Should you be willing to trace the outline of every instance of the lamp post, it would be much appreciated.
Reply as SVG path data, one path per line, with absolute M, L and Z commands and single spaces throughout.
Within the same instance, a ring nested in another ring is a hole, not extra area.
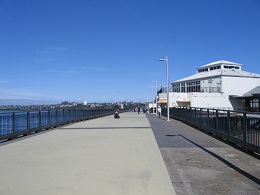
M 154 114 L 154 102 L 153 97 L 154 99 L 153 89 L 154 87 L 152 85 L 151 89 L 152 87 L 152 102 L 151 100 L 152 104 L 152 114 Z
M 166 78 L 167 92 L 167 121 L 170 121 L 169 116 L 169 86 L 168 71 L 168 58 L 167 55 L 165 59 L 159 59 L 159 61 L 166 61 Z
M 155 82 L 156 86 L 156 117 L 158 115 L 157 108 L 158 103 L 157 100 L 157 95 L 158 91 L 157 86 L 157 80 L 151 82 Z

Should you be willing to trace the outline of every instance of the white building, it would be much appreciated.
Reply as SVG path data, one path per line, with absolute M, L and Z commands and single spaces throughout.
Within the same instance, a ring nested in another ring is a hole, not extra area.
M 247 72 L 242 70 L 242 64 L 222 60 L 215 62 L 197 68 L 197 73 L 188 77 L 172 82 L 172 92 L 170 92 L 170 97 L 169 99 L 170 107 L 183 106 L 210 108 L 229 109 L 235 109 L 249 107 L 259 107 L 260 99 L 258 95 L 260 94 L 260 74 L 253 73 Z M 164 103 L 166 102 L 166 93 L 160 93 L 159 96 L 159 102 Z
M 150 113 L 154 114 L 156 113 L 156 103 L 151 102 L 147 102 L 146 105 L 145 105 L 148 110 L 148 112 L 152 112 Z

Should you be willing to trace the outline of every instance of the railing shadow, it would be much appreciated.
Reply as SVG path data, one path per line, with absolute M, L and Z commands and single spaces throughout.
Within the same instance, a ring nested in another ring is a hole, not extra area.
M 180 136 L 196 146 L 206 152 L 222 162 L 231 168 L 238 172 L 246 177 L 259 185 L 260 185 L 260 180 L 254 176 L 241 169 L 228 161 L 216 154 L 210 151 L 196 143 L 191 140 L 180 134 L 178 135 Z

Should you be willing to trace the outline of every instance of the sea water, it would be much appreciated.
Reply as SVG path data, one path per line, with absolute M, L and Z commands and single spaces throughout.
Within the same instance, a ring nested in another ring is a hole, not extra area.
M 83 112 L 74 110 L 64 110 L 60 109 L 62 110 L 49 110 L 33 111 L 27 112 L 29 111 L 19 110 L 0 110 L 0 136 L 3 135 L 10 134 L 12 133 L 21 131 L 35 128 L 52 124 L 54 124 L 65 121 L 75 118 L 82 118 L 83 116 Z

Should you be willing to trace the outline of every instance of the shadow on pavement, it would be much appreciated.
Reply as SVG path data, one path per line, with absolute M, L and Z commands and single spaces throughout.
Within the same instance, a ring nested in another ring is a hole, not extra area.
M 165 135 L 168 136 L 180 136 L 191 143 L 198 147 L 209 154 L 216 158 L 231 168 L 243 175 L 249 179 L 253 181 L 259 185 L 260 185 L 260 180 L 252 175 L 241 169 L 228 161 L 216 154 L 210 151 L 196 143 L 191 140 L 180 134 L 178 135 Z

